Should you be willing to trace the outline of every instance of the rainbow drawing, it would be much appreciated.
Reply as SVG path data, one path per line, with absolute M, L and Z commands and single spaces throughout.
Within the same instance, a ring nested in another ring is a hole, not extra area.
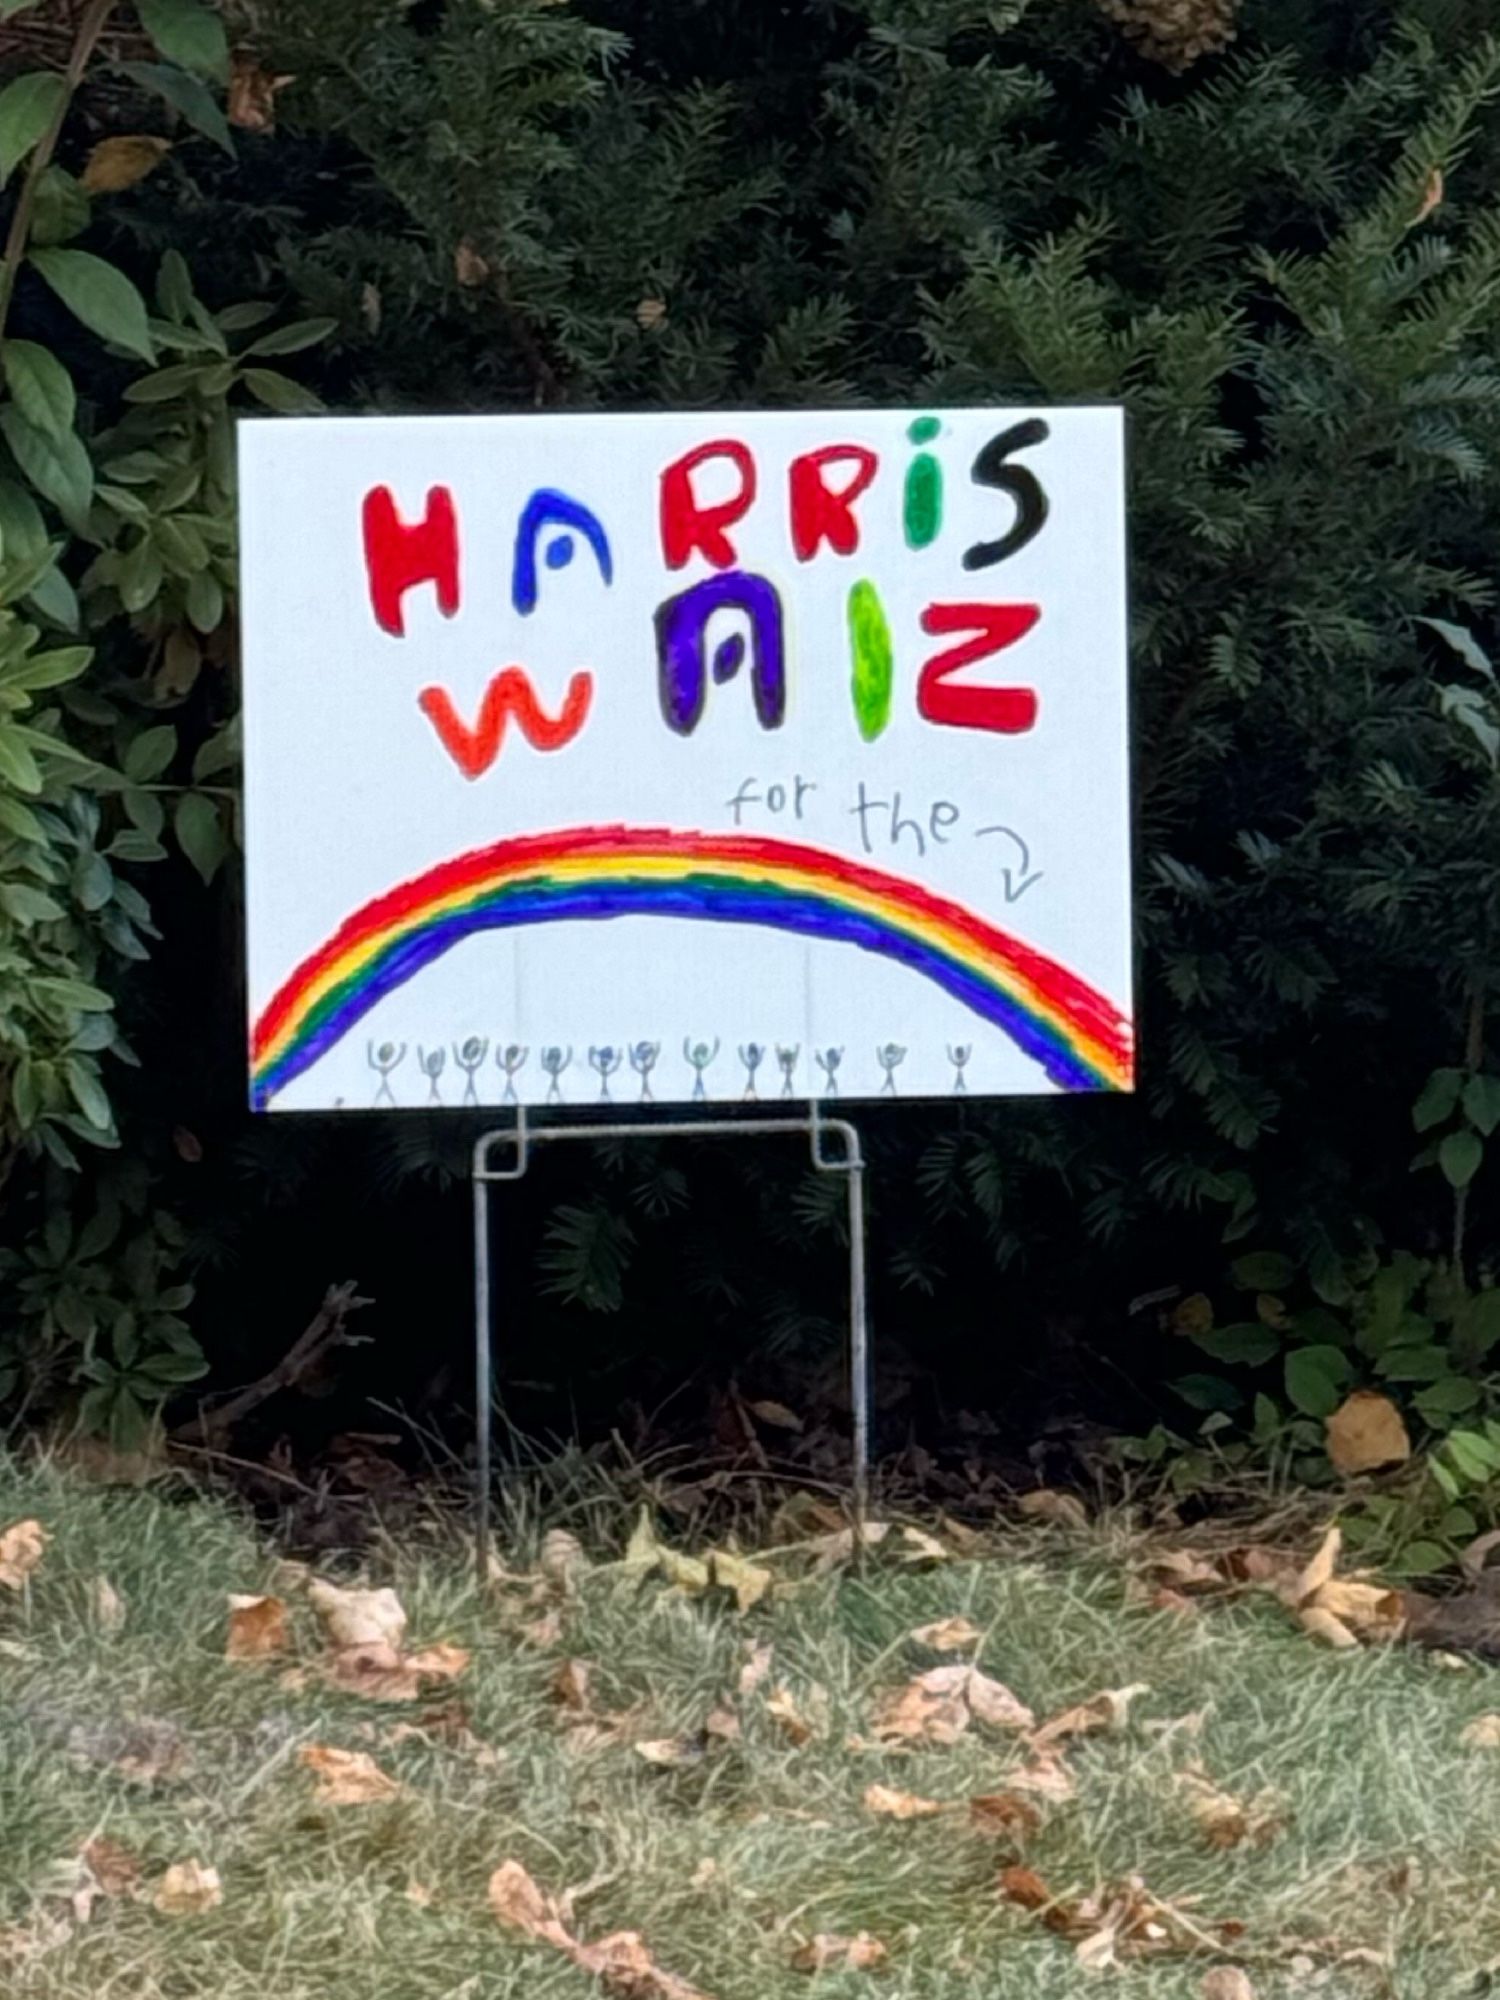
M 1002 1031 L 1066 1090 L 1129 1090 L 1133 1082 L 1132 1026 L 1112 1002 L 1064 967 L 966 909 L 911 882 L 819 848 L 758 836 L 616 826 L 590 826 L 509 839 L 446 861 L 363 906 L 291 974 L 262 1011 L 252 1033 L 252 1101 L 259 1109 L 315 1063 L 385 997 L 459 942 L 480 932 L 545 923 L 650 915 L 769 927 L 815 939 L 846 942 L 912 968 Z

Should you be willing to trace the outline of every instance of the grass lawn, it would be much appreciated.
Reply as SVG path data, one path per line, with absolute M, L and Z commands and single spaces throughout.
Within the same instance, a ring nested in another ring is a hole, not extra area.
M 1313 1995 L 1432 2000 L 1487 1993 L 1500 1952 L 1500 1751 L 1461 1743 L 1464 1726 L 1500 1705 L 1490 1669 L 1454 1670 L 1418 1653 L 1321 1649 L 1267 1599 L 1211 1605 L 1191 1616 L 1127 1605 L 1122 1538 L 1021 1539 L 923 1568 L 880 1553 L 863 1574 L 807 1575 L 742 1614 L 722 1592 L 697 1598 L 617 1566 L 593 1568 L 555 1615 L 507 1609 L 475 1584 L 442 1528 L 365 1562 L 363 1581 L 394 1587 L 409 1615 L 408 1646 L 450 1642 L 473 1652 L 465 1674 L 414 1703 L 379 1703 L 287 1669 L 323 1656 L 318 1618 L 248 1527 L 215 1504 L 89 1488 L 54 1469 L 0 1461 L 0 1527 L 34 1516 L 52 1539 L 22 1589 L 0 1590 L 0 1992 L 24 2000 L 492 2000 L 597 1994 L 601 1984 L 558 1944 L 499 1924 L 486 1891 L 501 1863 L 518 1861 L 546 1896 L 576 1892 L 555 1914 L 571 1938 L 637 1930 L 662 1975 L 620 1973 L 608 1992 L 667 2000 L 676 1979 L 717 2000 L 776 2000 L 793 1995 L 1059 2000 L 1113 1986 L 1143 1999 Z M 1144 1682 L 1121 1726 L 1059 1745 L 1074 1797 L 1029 1796 L 1041 1820 L 1023 1841 L 978 1830 L 966 1801 L 1000 1791 L 1029 1755 L 1017 1730 L 975 1722 L 948 1744 L 874 1744 L 879 1699 L 946 1658 L 908 1637 L 914 1627 L 961 1616 L 983 1634 L 965 1653 L 1044 1718 L 1106 1690 Z M 1069 1937 L 999 1891 L 1002 1870 L 1025 1865 L 1063 1909 L 1133 1875 L 1184 1916 L 1167 1949 L 1092 1972 Z M 293 1652 L 254 1664 L 225 1661 L 228 1592 L 288 1594 Z M 371 1755 L 400 1790 L 375 1804 L 321 1805 L 303 1751 L 321 1745 Z M 1267 1838 L 1215 1847 L 1178 1776 L 1196 1762 L 1212 1785 L 1261 1805 Z M 164 1913 L 153 1899 L 163 1871 L 191 1858 L 218 1872 L 222 1900 L 196 1914 Z M 888 1955 L 875 1969 L 798 1970 L 797 1953 L 823 1933 L 878 1938 Z M 954 1808 L 907 1821 L 875 1815 L 863 1801 L 874 1784 Z M 91 1899 L 75 1858 L 92 1838 L 120 1875 L 125 1893 Z M 638 1745 L 680 1740 L 683 1762 L 651 1764 Z M 770 1645 L 758 1685 L 740 1692 L 751 1649 Z M 1215 1954 L 1223 1921 L 1246 1927 Z M 1240 1964 L 1248 1989 L 1213 1969 Z

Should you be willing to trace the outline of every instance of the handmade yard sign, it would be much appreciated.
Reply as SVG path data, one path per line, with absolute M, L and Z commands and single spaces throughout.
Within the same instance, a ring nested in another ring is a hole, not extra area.
M 928 1096 L 1130 1089 L 1132 1064 L 1122 423 L 1114 408 L 258 420 L 240 426 L 251 1077 L 254 1105 L 277 1110 Z

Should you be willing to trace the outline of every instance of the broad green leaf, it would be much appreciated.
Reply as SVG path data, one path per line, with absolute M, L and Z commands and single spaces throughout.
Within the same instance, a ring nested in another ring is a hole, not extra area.
M 1437 1380 L 1417 1394 L 1415 1400 L 1418 1410 L 1429 1424 L 1440 1428 L 1448 1418 L 1465 1414 L 1477 1406 L 1482 1394 L 1478 1384 L 1466 1378 L 1450 1375 Z
M 177 729 L 171 725 L 163 724 L 149 727 L 132 739 L 125 751 L 122 767 L 127 777 L 138 784 L 147 783 L 161 776 L 171 762 L 177 748 Z
M 241 378 L 249 392 L 266 406 L 280 413 L 320 413 L 324 407 L 320 398 L 293 380 L 277 372 L 260 368 L 247 368 Z
M 23 415 L 36 428 L 58 438 L 72 431 L 76 408 L 76 393 L 69 373 L 47 348 L 28 340 L 6 339 L 0 349 L 7 386 Z
M 88 512 L 93 496 L 93 467 L 80 440 L 71 432 L 56 438 L 30 424 L 14 403 L 0 409 L 0 429 L 18 466 L 37 491 L 54 503 L 67 521 L 77 532 L 86 532 Z
M 200 1354 L 196 1356 L 172 1352 L 163 1352 L 151 1356 L 137 1366 L 135 1374 L 158 1386 L 175 1386 L 199 1380 L 209 1373 L 209 1362 Z
M 0 788 L 0 826 L 18 838 L 32 843 L 41 843 L 47 840 L 47 833 L 43 824 L 30 809 L 6 790 Z
M 101 339 L 117 344 L 150 363 L 155 359 L 143 297 L 129 278 L 109 263 L 90 252 L 73 248 L 33 248 L 29 261 L 72 313 Z
M 1472 1430 L 1452 1432 L 1446 1441 L 1446 1449 L 1460 1472 L 1476 1484 L 1486 1485 L 1500 1467 L 1500 1455 L 1481 1434 Z
M 44 247 L 64 243 L 82 233 L 87 227 L 91 218 L 90 198 L 75 177 L 53 163 L 48 167 L 37 183 L 32 219 L 31 242 Z
M 1429 1458 L 1427 1468 L 1432 1477 L 1443 1493 L 1451 1501 L 1457 1501 L 1461 1490 L 1459 1484 L 1452 1471 L 1434 1457 Z
M 267 301 L 245 301 L 236 303 L 224 308 L 215 315 L 216 322 L 226 332 L 240 332 L 252 329 L 275 315 L 276 307 Z
M 208 635 L 217 630 L 224 618 L 224 601 L 222 587 L 209 569 L 195 574 L 190 580 L 186 595 L 186 607 L 190 621 L 198 632 Z
M 186 394 L 203 378 L 205 371 L 202 363 L 180 363 L 148 374 L 131 383 L 124 392 L 125 401 L 138 404 L 150 404 L 170 401 Z
M 244 351 L 249 355 L 279 355 L 297 352 L 316 344 L 326 338 L 337 326 L 337 320 L 331 317 L 319 317 L 289 324 L 263 335 Z
M 1445 1348 L 1434 1343 L 1423 1346 L 1395 1347 L 1376 1364 L 1376 1372 L 1386 1381 L 1436 1383 L 1452 1371 L 1452 1360 Z
M 30 72 L 16 78 L 0 91 L 0 186 L 46 132 L 67 96 L 67 83 L 61 71 Z
M 1254 1367 L 1262 1365 L 1274 1357 L 1282 1345 L 1279 1335 L 1264 1325 L 1250 1322 L 1212 1329 L 1193 1336 L 1194 1344 L 1216 1361 L 1226 1364 L 1237 1364 Z
M 1337 1408 L 1342 1399 L 1343 1388 L 1350 1378 L 1351 1372 L 1347 1357 L 1339 1350 L 1330 1346 L 1311 1346 L 1293 1350 L 1287 1355 L 1284 1367 L 1284 1379 L 1288 1398 L 1298 1410 L 1311 1417 L 1327 1417 Z
M 1417 621 L 1435 631 L 1470 668 L 1492 682 L 1496 680 L 1495 670 L 1488 656 L 1467 629 L 1447 621 L 1430 617 L 1420 617 Z
M 1500 1340 L 1500 1288 L 1489 1288 L 1476 1293 L 1466 1304 L 1459 1315 L 1458 1332 L 1469 1350 L 1479 1356 L 1487 1355 Z
M 1480 1133 L 1489 1137 L 1500 1123 L 1500 1078 L 1486 1074 L 1471 1075 L 1464 1087 L 1463 1100 L 1465 1114 Z
M 40 768 L 19 729 L 12 725 L 0 723 L 0 777 L 24 794 L 34 796 L 41 792 L 43 784 Z
M 0 546 L 7 561 L 15 558 L 30 560 L 46 554 L 49 547 L 48 533 L 41 513 L 32 495 L 13 479 L 0 477 Z
M 229 74 L 229 50 L 225 27 L 219 16 L 197 0 L 137 0 L 137 11 L 142 25 L 165 60 L 224 85 Z
M 174 814 L 174 831 L 180 847 L 205 884 L 209 884 L 227 853 L 227 843 L 219 813 L 213 801 L 201 793 L 187 792 L 179 799 Z
M 33 692 L 69 683 L 85 670 L 93 656 L 93 649 L 87 646 L 73 646 L 27 656 L 9 669 L 0 670 L 0 684 L 14 686 Z
M 59 1005 L 80 1013 L 109 1013 L 114 1006 L 111 997 L 100 989 L 79 980 L 59 976 L 37 975 L 30 981 L 32 991 L 54 1001 Z
M 52 897 L 28 884 L 16 882 L 0 882 L 0 906 L 17 922 L 25 926 L 43 922 L 59 921 L 66 915 L 65 911 Z
M 1207 1374 L 1190 1374 L 1174 1380 L 1168 1384 L 1169 1388 L 1193 1408 L 1205 1411 L 1225 1410 L 1234 1411 L 1244 1404 L 1244 1393 L 1234 1384 L 1220 1377 Z
M 1240 1257 L 1230 1267 L 1234 1282 L 1240 1289 L 1261 1293 L 1275 1293 L 1285 1290 L 1295 1279 L 1295 1267 L 1291 1259 L 1278 1253 L 1256 1252 Z
M 165 65 L 129 62 L 119 66 L 138 84 L 161 97 L 192 127 L 216 143 L 232 158 L 236 156 L 233 138 L 224 112 L 201 80 L 184 69 Z
M 217 731 L 200 746 L 193 760 L 192 773 L 194 780 L 201 783 L 220 772 L 233 768 L 239 762 L 241 754 L 240 732 L 237 717 Z
M 1484 1143 L 1474 1131 L 1463 1130 L 1446 1135 L 1439 1149 L 1439 1165 L 1450 1185 L 1456 1189 L 1467 1186 L 1483 1163 Z
M 76 632 L 80 625 L 80 608 L 72 584 L 54 562 L 44 572 L 26 594 L 26 602 L 44 619 L 67 631 Z
M 1451 1068 L 1435 1070 L 1428 1078 L 1414 1106 L 1412 1115 L 1414 1128 L 1419 1132 L 1429 1130 L 1447 1120 L 1456 1108 L 1464 1083 L 1463 1071 Z
M 111 1130 L 113 1121 L 109 1099 L 100 1082 L 94 1065 L 71 1057 L 65 1060 L 63 1068 L 73 1098 L 90 1124 L 102 1131 Z

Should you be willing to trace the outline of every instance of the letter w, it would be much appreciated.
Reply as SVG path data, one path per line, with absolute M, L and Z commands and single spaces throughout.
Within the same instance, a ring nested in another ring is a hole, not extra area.
M 573 674 L 562 709 L 554 720 L 542 708 L 527 672 L 512 664 L 494 676 L 485 692 L 476 726 L 471 729 L 458 714 L 446 689 L 432 686 L 418 696 L 419 707 L 433 725 L 443 745 L 465 776 L 472 780 L 486 772 L 498 758 L 512 717 L 526 741 L 535 749 L 554 752 L 571 742 L 583 728 L 592 705 L 593 677 L 585 670 Z

